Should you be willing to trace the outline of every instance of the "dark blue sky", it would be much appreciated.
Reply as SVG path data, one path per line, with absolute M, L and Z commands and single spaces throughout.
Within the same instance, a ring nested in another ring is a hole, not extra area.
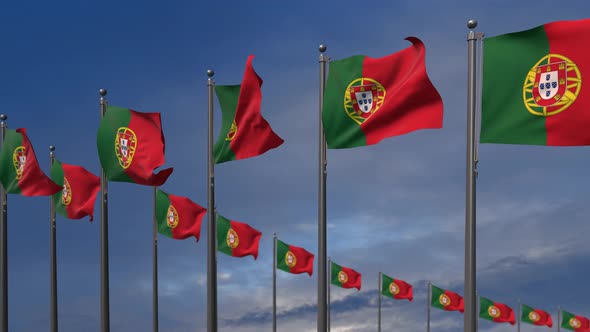
M 166 142 L 166 166 L 174 166 L 174 173 L 162 189 L 206 206 L 207 69 L 214 69 L 217 84 L 239 84 L 248 54 L 255 54 L 253 67 L 264 80 L 262 114 L 286 143 L 262 156 L 216 166 L 216 196 L 218 212 L 227 217 L 248 223 L 263 232 L 258 260 L 218 255 L 220 331 L 261 331 L 271 329 L 272 232 L 277 232 L 281 240 L 317 253 L 317 188 L 318 44 L 325 43 L 332 60 L 359 54 L 380 57 L 410 46 L 403 38 L 415 35 L 425 43 L 428 74 L 444 100 L 444 129 L 418 132 L 386 140 L 375 146 L 328 152 L 328 254 L 337 262 L 363 273 L 362 291 L 333 288 L 332 331 L 375 331 L 377 273 L 381 271 L 415 284 L 414 302 L 384 300 L 383 328 L 409 332 L 424 329 L 426 315 L 426 281 L 463 293 L 467 19 L 479 19 L 479 30 L 490 36 L 528 29 L 551 21 L 584 18 L 590 7 L 587 1 L 508 1 L 482 2 L 454 0 L 301 2 L 143 1 L 35 1 L 5 2 L 0 5 L 0 28 L 3 45 L 0 55 L 0 113 L 6 113 L 10 128 L 26 127 L 44 171 L 49 171 L 48 145 L 55 145 L 58 159 L 100 173 L 95 139 L 99 120 L 98 89 L 107 88 L 109 104 L 147 112 L 161 112 Z M 555 313 L 558 305 L 574 313 L 590 316 L 586 276 L 590 268 L 588 206 L 585 201 L 590 193 L 587 148 L 563 148 L 487 145 L 480 146 L 478 193 L 478 294 L 516 308 L 517 300 Z M 151 188 L 124 183 L 109 183 L 111 331 L 137 332 L 151 330 Z M 49 329 L 49 199 L 9 196 L 9 331 L 35 332 Z M 99 207 L 96 203 L 96 221 L 57 219 L 59 322 L 61 332 L 99 331 Z M 206 331 L 206 228 L 204 222 L 200 242 L 160 238 L 160 331 Z M 279 331 L 315 331 L 317 266 L 312 277 L 278 272 Z M 432 331 L 448 332 L 462 330 L 462 315 L 432 310 Z M 504 331 L 514 327 L 479 321 L 480 331 Z M 220 113 L 216 100 L 215 138 L 220 127 Z M 522 325 L 523 332 L 543 329 Z

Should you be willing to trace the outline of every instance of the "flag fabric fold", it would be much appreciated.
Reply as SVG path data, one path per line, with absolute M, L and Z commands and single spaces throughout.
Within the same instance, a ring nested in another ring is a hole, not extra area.
M 262 96 L 261 92 L 262 80 L 254 70 L 252 63 L 254 56 L 250 55 L 247 60 L 245 71 L 241 85 L 215 85 L 215 92 L 219 101 L 222 113 L 222 121 L 221 130 L 214 146 L 214 162 L 218 164 L 229 161 L 254 157 L 262 154 L 281 145 L 285 141 L 277 135 L 261 114 L 261 104 Z

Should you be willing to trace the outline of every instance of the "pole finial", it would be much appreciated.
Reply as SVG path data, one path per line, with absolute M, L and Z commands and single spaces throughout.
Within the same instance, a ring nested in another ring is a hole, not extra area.
M 106 89 L 105 89 L 100 89 L 99 92 L 100 96 L 104 97 L 105 95 L 106 97 L 107 91 Z
M 470 19 L 467 23 L 467 27 L 470 29 L 474 29 L 476 28 L 478 23 L 477 20 L 474 19 Z
M 209 77 L 213 77 L 214 75 L 214 71 L 212 69 L 208 69 L 207 72 L 207 76 Z
M 49 147 L 50 152 L 54 152 L 55 150 L 55 146 L 52 145 L 50 146 Z
M 327 46 L 323 44 L 320 44 L 318 49 L 319 51 L 319 52 L 323 53 L 327 50 Z
M 6 121 L 8 117 L 6 117 L 8 116 L 4 114 L 0 114 L 0 120 L 2 121 Z

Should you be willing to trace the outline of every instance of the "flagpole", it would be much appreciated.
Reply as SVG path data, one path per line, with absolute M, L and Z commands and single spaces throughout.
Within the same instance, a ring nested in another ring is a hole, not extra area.
M 273 332 L 277 332 L 277 233 L 272 233 L 272 274 L 272 328 Z
M 428 281 L 427 286 L 427 292 L 428 290 L 427 299 L 427 332 L 430 332 L 430 308 L 432 300 L 431 297 L 431 289 L 432 289 L 431 285 L 432 285 L 430 281 Z
M 326 64 L 330 59 L 324 53 L 328 48 L 323 44 L 319 46 L 320 81 L 319 96 L 319 183 L 318 190 L 319 194 L 318 211 L 318 282 L 317 295 L 318 307 L 317 328 L 318 332 L 324 332 L 328 331 L 329 322 L 328 321 L 328 314 L 326 299 L 329 286 L 328 281 L 326 261 L 327 253 L 327 238 L 326 215 L 326 177 L 327 173 L 326 168 L 327 163 L 326 158 L 326 140 L 323 132 L 322 115 L 323 98 L 326 79 Z
M 101 167 L 100 179 L 101 185 L 101 209 L 100 238 L 100 248 L 101 264 L 100 268 L 101 298 L 100 302 L 101 306 L 101 332 L 110 332 L 109 295 L 109 268 L 108 245 L 108 184 L 105 173 L 103 168 Z M 100 99 L 100 109 L 101 121 L 103 118 L 107 109 L 107 101 L 105 97 L 107 93 L 107 89 L 99 89 Z
M 330 309 L 331 311 L 330 304 L 330 294 L 331 282 L 328 282 L 327 293 L 327 331 L 330 332 Z M 332 258 L 328 257 L 328 273 L 327 273 L 331 280 L 331 259 Z
M 561 331 L 561 307 L 559 306 L 557 306 L 557 324 L 554 325 L 557 325 L 557 332 Z
M 477 327 L 476 296 L 475 292 L 476 288 L 476 187 L 475 156 L 475 120 L 476 98 L 476 43 L 477 39 L 475 33 L 472 29 L 476 28 L 477 24 L 476 20 L 472 19 L 468 21 L 467 26 L 470 30 L 468 34 L 468 77 L 467 102 L 467 149 L 466 172 L 466 199 L 465 248 L 465 277 L 464 294 L 465 292 L 464 332 L 477 332 Z
M 58 330 L 57 296 L 57 275 L 56 252 L 56 220 L 55 199 L 53 195 L 50 198 L 50 317 L 50 332 L 57 332 Z M 55 160 L 55 146 L 49 146 L 50 154 L 50 167 L 53 167 Z
M 522 304 L 520 304 L 520 299 L 518 299 L 518 321 L 516 325 L 517 331 L 520 332 L 520 317 L 522 308 Z
M 3 332 L 8 332 L 8 291 L 7 258 L 7 193 L 0 182 L 0 199 L 1 203 L 0 224 L 0 270 L 1 297 L 0 308 L 0 324 Z M 0 114 L 0 147 L 3 145 L 5 133 L 7 116 L 4 114 Z
M 0 284 L 2 284 L 2 302 L 0 302 L 0 325 L 2 328 L 2 332 L 8 332 L 8 257 L 7 235 L 7 225 L 8 221 L 7 217 L 8 213 L 8 204 L 6 194 L 6 190 L 4 190 L 4 186 L 0 182 L 0 201 L 2 201 L 2 213 L 0 213 L 0 270 Z M 6 121 L 9 117 L 4 114 L 0 114 L 0 148 L 4 143 L 4 136 L 6 133 Z
M 207 332 L 217 332 L 217 278 L 216 249 L 216 234 L 215 213 L 214 190 L 214 171 L 213 148 L 214 144 L 213 137 L 213 127 L 214 105 L 213 95 L 214 91 L 213 70 L 207 70 L 208 108 L 208 189 L 207 193 L 208 203 L 208 227 L 207 262 Z
M 377 289 L 378 301 L 378 332 L 381 332 L 381 292 L 380 292 L 382 285 L 382 272 L 379 272 L 378 277 L 378 285 Z
M 158 298 L 158 254 L 157 256 L 158 251 L 157 246 L 158 246 L 157 237 L 158 232 L 157 229 L 156 203 L 157 187 L 153 187 L 153 331 L 158 332 L 159 326 L 159 321 Z

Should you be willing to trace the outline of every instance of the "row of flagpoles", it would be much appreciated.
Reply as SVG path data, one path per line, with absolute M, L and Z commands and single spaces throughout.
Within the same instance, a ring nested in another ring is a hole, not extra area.
M 429 98 L 418 98 L 428 112 L 421 115 L 424 122 L 409 128 L 387 127 L 385 132 L 378 132 L 376 136 L 362 138 L 360 143 L 349 137 L 335 143 L 333 137 L 327 140 L 327 133 L 333 133 L 335 124 L 326 122 L 326 117 L 333 116 L 325 108 L 324 97 L 334 95 L 330 89 L 326 90 L 326 67 L 330 60 L 326 53 L 326 45 L 319 45 L 319 95 L 318 198 L 318 239 L 317 330 L 324 332 L 329 330 L 329 284 L 348 283 L 351 270 L 336 264 L 327 258 L 326 198 L 327 148 L 347 148 L 378 143 L 383 138 L 407 133 L 413 130 L 442 127 L 442 100 L 428 79 L 425 71 L 415 70 L 411 72 L 418 83 L 411 87 Z M 464 332 L 477 332 L 476 255 L 476 182 L 478 157 L 477 152 L 476 113 L 481 97 L 478 74 L 481 63 L 478 46 L 483 39 L 483 33 L 473 31 L 477 26 L 476 20 L 469 20 L 468 25 L 467 120 L 465 242 L 464 309 Z M 157 174 L 149 174 L 149 179 L 126 173 L 131 165 L 137 139 L 133 131 L 125 127 L 125 131 L 114 134 L 120 174 L 114 174 L 110 166 L 106 168 L 100 145 L 99 152 L 101 159 L 100 190 L 100 234 L 101 332 L 110 331 L 109 300 L 108 202 L 108 181 L 132 182 L 154 187 L 153 262 L 153 285 L 154 331 L 158 331 L 157 266 L 157 235 L 159 228 L 156 208 L 158 192 L 156 188 L 165 182 L 173 169 L 162 170 Z M 215 209 L 214 165 L 222 161 L 216 159 L 213 135 L 214 101 L 213 92 L 228 86 L 215 86 L 213 70 L 207 72 L 208 113 L 207 226 L 208 231 L 207 248 L 207 331 L 217 332 L 217 270 L 216 253 L 219 249 L 217 241 L 217 223 L 221 218 Z M 339 110 L 338 114 L 361 125 L 376 112 L 375 105 L 385 102 L 384 87 L 374 79 L 360 78 L 349 83 L 344 92 L 350 100 L 350 110 L 346 109 L 347 114 Z M 2 185 L 0 189 L 2 208 L 0 217 L 0 332 L 8 332 L 7 246 L 7 203 L 6 194 L 15 188 Z M 51 217 L 50 243 L 51 267 L 51 332 L 57 332 L 56 272 L 55 267 L 55 205 L 52 204 Z M 408 38 L 413 46 L 394 55 L 403 61 L 424 66 L 424 47 L 417 38 Z M 259 109 L 261 80 L 254 71 L 249 57 L 241 89 L 248 89 L 256 97 Z M 236 136 L 245 132 L 234 116 L 234 122 L 227 122 L 226 152 L 230 151 L 231 142 Z M 106 115 L 111 116 L 110 122 L 117 116 L 112 112 L 107 113 L 106 90 L 100 89 L 100 114 L 101 120 L 100 137 Z M 159 113 L 140 113 L 127 109 L 116 111 L 122 114 L 157 119 L 159 127 Z M 17 175 L 26 171 L 25 158 L 34 157 L 31 149 L 30 155 L 21 155 L 15 162 Z M 231 157 L 223 161 L 253 157 L 281 144 L 279 137 L 274 146 L 267 146 L 247 156 Z M 2 142 L 4 148 L 7 116 L 2 115 L 0 125 Z M 273 317 L 276 315 L 276 275 L 273 271 Z M 36 196 L 52 196 L 52 203 L 58 191 L 51 188 Z M 168 228 L 173 229 L 176 216 L 170 209 Z M 275 236 L 274 271 L 277 267 L 277 240 Z M 453 296 L 446 293 L 438 301 L 451 301 Z M 24 130 L 16 130 L 20 136 L 30 144 Z M 581 21 L 574 23 L 586 27 L 590 21 Z M 52 148 L 51 155 L 52 169 L 56 160 Z M 584 141 L 564 144 L 584 146 Z M 108 132 L 114 124 L 109 122 L 105 127 Z M 331 70 L 342 70 L 338 63 Z M 416 110 L 410 107 L 401 111 L 412 112 Z M 62 189 L 63 195 L 67 194 L 65 183 Z M 222 112 L 224 106 L 218 92 Z M 389 104 L 388 108 L 395 109 L 396 104 Z M 273 329 L 276 329 L 276 316 L 273 322 Z M 393 58 L 377 59 L 386 62 Z M 489 316 L 494 316 L 497 312 L 492 310 Z M 162 164 L 163 160 L 163 142 L 159 142 L 162 146 Z M 554 101 L 541 101 L 546 104 Z M 360 273 L 358 279 L 360 290 Z M 152 138 L 158 135 L 148 135 Z

